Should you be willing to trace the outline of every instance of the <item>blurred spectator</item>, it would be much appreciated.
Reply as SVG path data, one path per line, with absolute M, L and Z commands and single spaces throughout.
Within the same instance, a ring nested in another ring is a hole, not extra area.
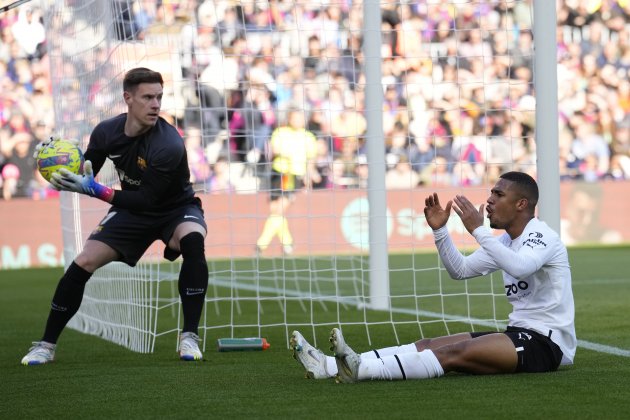
M 38 9 L 34 9 L 29 5 L 19 8 L 17 21 L 12 25 L 11 29 L 16 42 L 20 49 L 16 56 L 19 58 L 27 58 L 31 60 L 35 58 L 41 58 L 44 52 L 42 47 L 45 41 L 45 29 L 41 21 L 41 11 Z
M 313 189 L 323 189 L 332 187 L 332 156 L 331 154 L 328 140 L 321 138 L 317 139 L 317 148 L 315 158 L 315 171 L 312 177 L 312 185 Z
M 393 169 L 387 172 L 385 178 L 385 185 L 387 189 L 412 189 L 419 185 L 420 179 L 420 175 L 412 169 L 411 165 L 408 159 L 405 155 L 400 155 L 398 160 Z
M 26 197 L 30 196 L 30 186 L 36 170 L 36 163 L 33 155 L 36 145 L 31 134 L 24 132 L 13 134 L 11 141 L 13 144 L 13 150 L 8 160 L 12 164 L 16 166 L 19 171 L 20 175 L 13 194 L 16 197 Z
M 617 231 L 603 227 L 601 224 L 600 216 L 602 199 L 602 189 L 598 184 L 588 183 L 576 182 L 572 188 L 566 208 L 566 218 L 561 220 L 561 233 L 563 241 L 568 245 L 580 243 L 600 243 L 609 244 L 621 242 L 622 238 L 621 234 Z
M 18 184 L 20 176 L 20 170 L 15 164 L 9 163 L 3 166 L 0 173 L 0 177 L 2 181 L 2 196 L 4 200 L 8 200 L 12 199 L 15 195 L 17 191 Z
M 596 181 L 608 172 L 610 160 L 610 152 L 609 147 L 604 138 L 595 131 L 595 127 L 587 122 L 584 116 L 580 115 L 575 115 L 571 123 L 575 136 L 572 145 L 572 152 L 580 162 L 580 171 L 585 179 L 591 181 Z
M 206 182 L 210 180 L 211 174 L 211 170 L 206 155 L 205 148 L 203 147 L 201 130 L 196 127 L 189 127 L 185 132 L 184 139 L 190 172 L 191 182 L 196 191 L 197 190 L 203 191 L 206 186 Z
M 196 183 L 207 182 L 218 155 L 226 156 L 236 191 L 251 190 L 251 185 L 268 185 L 271 132 L 277 128 L 277 114 L 295 106 L 309 116 L 306 127 L 328 146 L 328 158 L 319 155 L 316 187 L 352 188 L 366 184 L 367 165 L 357 161 L 365 152 L 365 84 L 361 3 L 246 2 L 222 0 L 116 1 L 116 35 L 122 40 L 142 41 L 149 45 L 164 45 L 166 35 L 175 37 L 179 56 L 170 63 L 175 77 L 183 77 L 184 116 L 172 116 L 185 134 L 197 126 L 204 151 L 190 152 Z M 426 185 L 465 185 L 487 182 L 502 169 L 535 170 L 533 57 L 532 0 L 508 1 L 448 1 L 387 3 L 382 5 L 382 84 L 384 88 L 383 131 L 392 172 L 400 155 L 405 157 Z M 630 155 L 627 122 L 630 117 L 630 8 L 627 1 L 586 1 L 558 1 L 557 28 L 561 180 L 628 179 L 630 171 Z M 21 152 L 9 140 L 15 133 L 27 133 L 37 142 L 55 133 L 55 122 L 63 124 L 64 134 L 81 138 L 92 117 L 113 104 L 110 89 L 118 68 L 103 66 L 94 72 L 94 64 L 107 62 L 111 53 L 107 48 L 95 48 L 89 62 L 73 58 L 80 52 L 75 41 L 59 43 L 72 28 L 66 18 L 52 15 L 49 30 L 61 35 L 49 41 L 44 36 L 43 1 L 35 1 L 0 15 L 0 168 Z M 37 185 L 37 178 L 20 166 L 20 186 Z M 49 51 L 70 59 L 50 62 Z M 92 37 L 104 36 L 104 29 L 96 23 Z M 77 22 L 84 24 L 80 9 L 75 11 Z M 79 90 L 85 82 L 89 88 L 87 97 Z M 60 96 L 53 100 L 52 86 Z
M 212 174 L 208 183 L 208 191 L 215 194 L 218 193 L 230 193 L 235 191 L 235 187 L 232 182 L 230 173 L 228 160 L 221 155 L 214 164 Z

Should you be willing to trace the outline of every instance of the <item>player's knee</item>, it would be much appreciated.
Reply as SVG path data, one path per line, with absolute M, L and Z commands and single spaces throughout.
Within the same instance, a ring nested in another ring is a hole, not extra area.
M 468 342 L 463 341 L 439 347 L 433 351 L 436 357 L 445 371 L 466 371 L 465 368 L 468 364 L 469 355 L 467 355 Z
M 198 232 L 193 232 L 184 236 L 180 242 L 180 248 L 184 262 L 182 268 L 193 275 L 184 277 L 190 277 L 189 281 L 201 284 L 207 285 L 208 279 L 208 269 L 205 254 L 205 248 L 204 244 L 205 240 L 204 236 Z
M 92 273 L 103 265 L 95 258 L 88 254 L 84 253 L 81 253 L 75 258 L 74 263 L 81 268 L 86 271 Z
M 205 239 L 203 235 L 199 232 L 191 232 L 181 238 L 180 243 L 180 250 L 184 259 L 189 258 L 198 258 L 201 256 L 205 262 Z
M 432 348 L 431 347 L 431 341 L 433 341 L 429 338 L 425 338 L 415 342 L 416 347 L 418 351 L 421 351 Z

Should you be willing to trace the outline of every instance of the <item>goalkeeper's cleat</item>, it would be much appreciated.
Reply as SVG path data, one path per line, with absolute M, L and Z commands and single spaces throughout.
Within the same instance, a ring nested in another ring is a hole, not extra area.
M 291 336 L 290 341 L 290 347 L 293 353 L 293 357 L 300 363 L 305 370 L 305 377 L 311 379 L 323 379 L 332 377 L 334 376 L 327 371 L 327 363 L 325 354 L 320 350 L 312 346 L 298 331 L 294 331 Z
M 294 250 L 294 248 L 292 244 L 284 244 L 282 248 L 283 250 L 284 255 L 289 256 L 293 254 Z
M 198 344 L 200 340 L 199 336 L 192 332 L 185 332 L 181 334 L 179 344 L 179 355 L 181 360 L 190 361 L 197 361 L 202 360 L 203 356 L 199 348 Z
M 256 245 L 254 251 L 254 256 L 255 258 L 259 258 L 263 256 L 263 251 L 264 251 L 260 246 Z
M 331 349 L 335 355 L 338 371 L 337 375 L 335 377 L 336 383 L 352 383 L 358 381 L 358 373 L 361 360 L 360 356 L 346 344 L 342 334 L 340 330 L 336 328 L 332 328 L 330 339 L 331 345 Z
M 57 345 L 43 341 L 38 342 L 33 342 L 30 348 L 28 353 L 22 358 L 21 363 L 26 366 L 27 365 L 37 365 L 49 363 L 54 361 L 55 350 Z

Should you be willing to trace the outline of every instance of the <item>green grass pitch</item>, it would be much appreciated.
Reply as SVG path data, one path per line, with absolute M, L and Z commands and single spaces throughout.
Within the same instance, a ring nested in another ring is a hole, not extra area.
M 265 352 L 219 353 L 209 342 L 203 363 L 184 363 L 176 358 L 173 335 L 158 344 L 154 354 L 138 354 L 95 337 L 66 330 L 62 336 L 55 363 L 45 366 L 23 367 L 19 362 L 32 341 L 41 337 L 49 303 L 62 269 L 0 271 L 0 419 L 43 418 L 227 418 L 435 418 L 530 419 L 534 418 L 583 419 L 626 419 L 630 410 L 630 273 L 628 269 L 630 247 L 570 248 L 576 311 L 576 327 L 580 344 L 574 365 L 553 373 L 488 376 L 452 374 L 433 380 L 398 382 L 369 382 L 351 385 L 335 384 L 333 380 L 308 381 L 287 348 L 284 328 L 270 330 L 266 336 L 273 346 Z M 368 350 L 365 339 L 351 333 L 347 337 L 359 352 Z M 401 342 L 413 341 L 416 336 L 401 337 Z M 378 345 L 392 344 L 376 340 Z

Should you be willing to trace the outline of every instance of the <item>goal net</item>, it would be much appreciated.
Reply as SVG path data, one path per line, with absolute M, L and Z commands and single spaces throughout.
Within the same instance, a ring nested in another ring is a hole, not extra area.
M 370 345 L 375 338 L 409 341 L 421 337 L 501 327 L 509 313 L 500 276 L 490 276 L 466 282 L 451 281 L 434 252 L 433 238 L 422 212 L 426 195 L 436 191 L 444 201 L 463 193 L 479 206 L 500 173 L 518 169 L 535 174 L 532 1 L 381 1 L 381 24 L 365 28 L 362 2 L 275 0 L 200 1 L 61 0 L 39 2 L 44 9 L 58 136 L 78 138 L 85 148 L 92 128 L 103 119 L 125 112 L 121 83 L 124 72 L 138 65 L 162 72 L 165 80 L 162 114 L 178 128 L 186 142 L 193 186 L 203 200 L 208 226 L 206 245 L 210 283 L 200 331 L 206 345 L 221 337 L 265 336 L 278 329 L 286 339 L 294 328 L 318 341 L 334 326 L 357 330 Z M 176 288 L 180 262 L 164 263 L 162 243 L 154 243 L 134 269 L 117 262 L 97 270 L 87 286 L 82 307 L 69 326 L 141 352 L 152 352 L 159 337 L 174 337 L 179 330 L 181 309 Z M 277 128 L 287 126 L 290 112 L 299 112 L 316 141 L 311 188 L 301 189 L 287 207 L 271 218 L 270 181 L 273 153 L 270 139 Z M 61 200 L 65 260 L 68 265 L 108 208 L 97 200 L 64 193 Z M 468 253 L 476 245 L 455 215 L 447 225 L 458 247 Z M 117 175 L 112 166 L 105 166 L 98 175 L 99 181 L 117 187 Z M 375 121 L 367 116 L 376 109 L 381 133 L 369 132 Z

